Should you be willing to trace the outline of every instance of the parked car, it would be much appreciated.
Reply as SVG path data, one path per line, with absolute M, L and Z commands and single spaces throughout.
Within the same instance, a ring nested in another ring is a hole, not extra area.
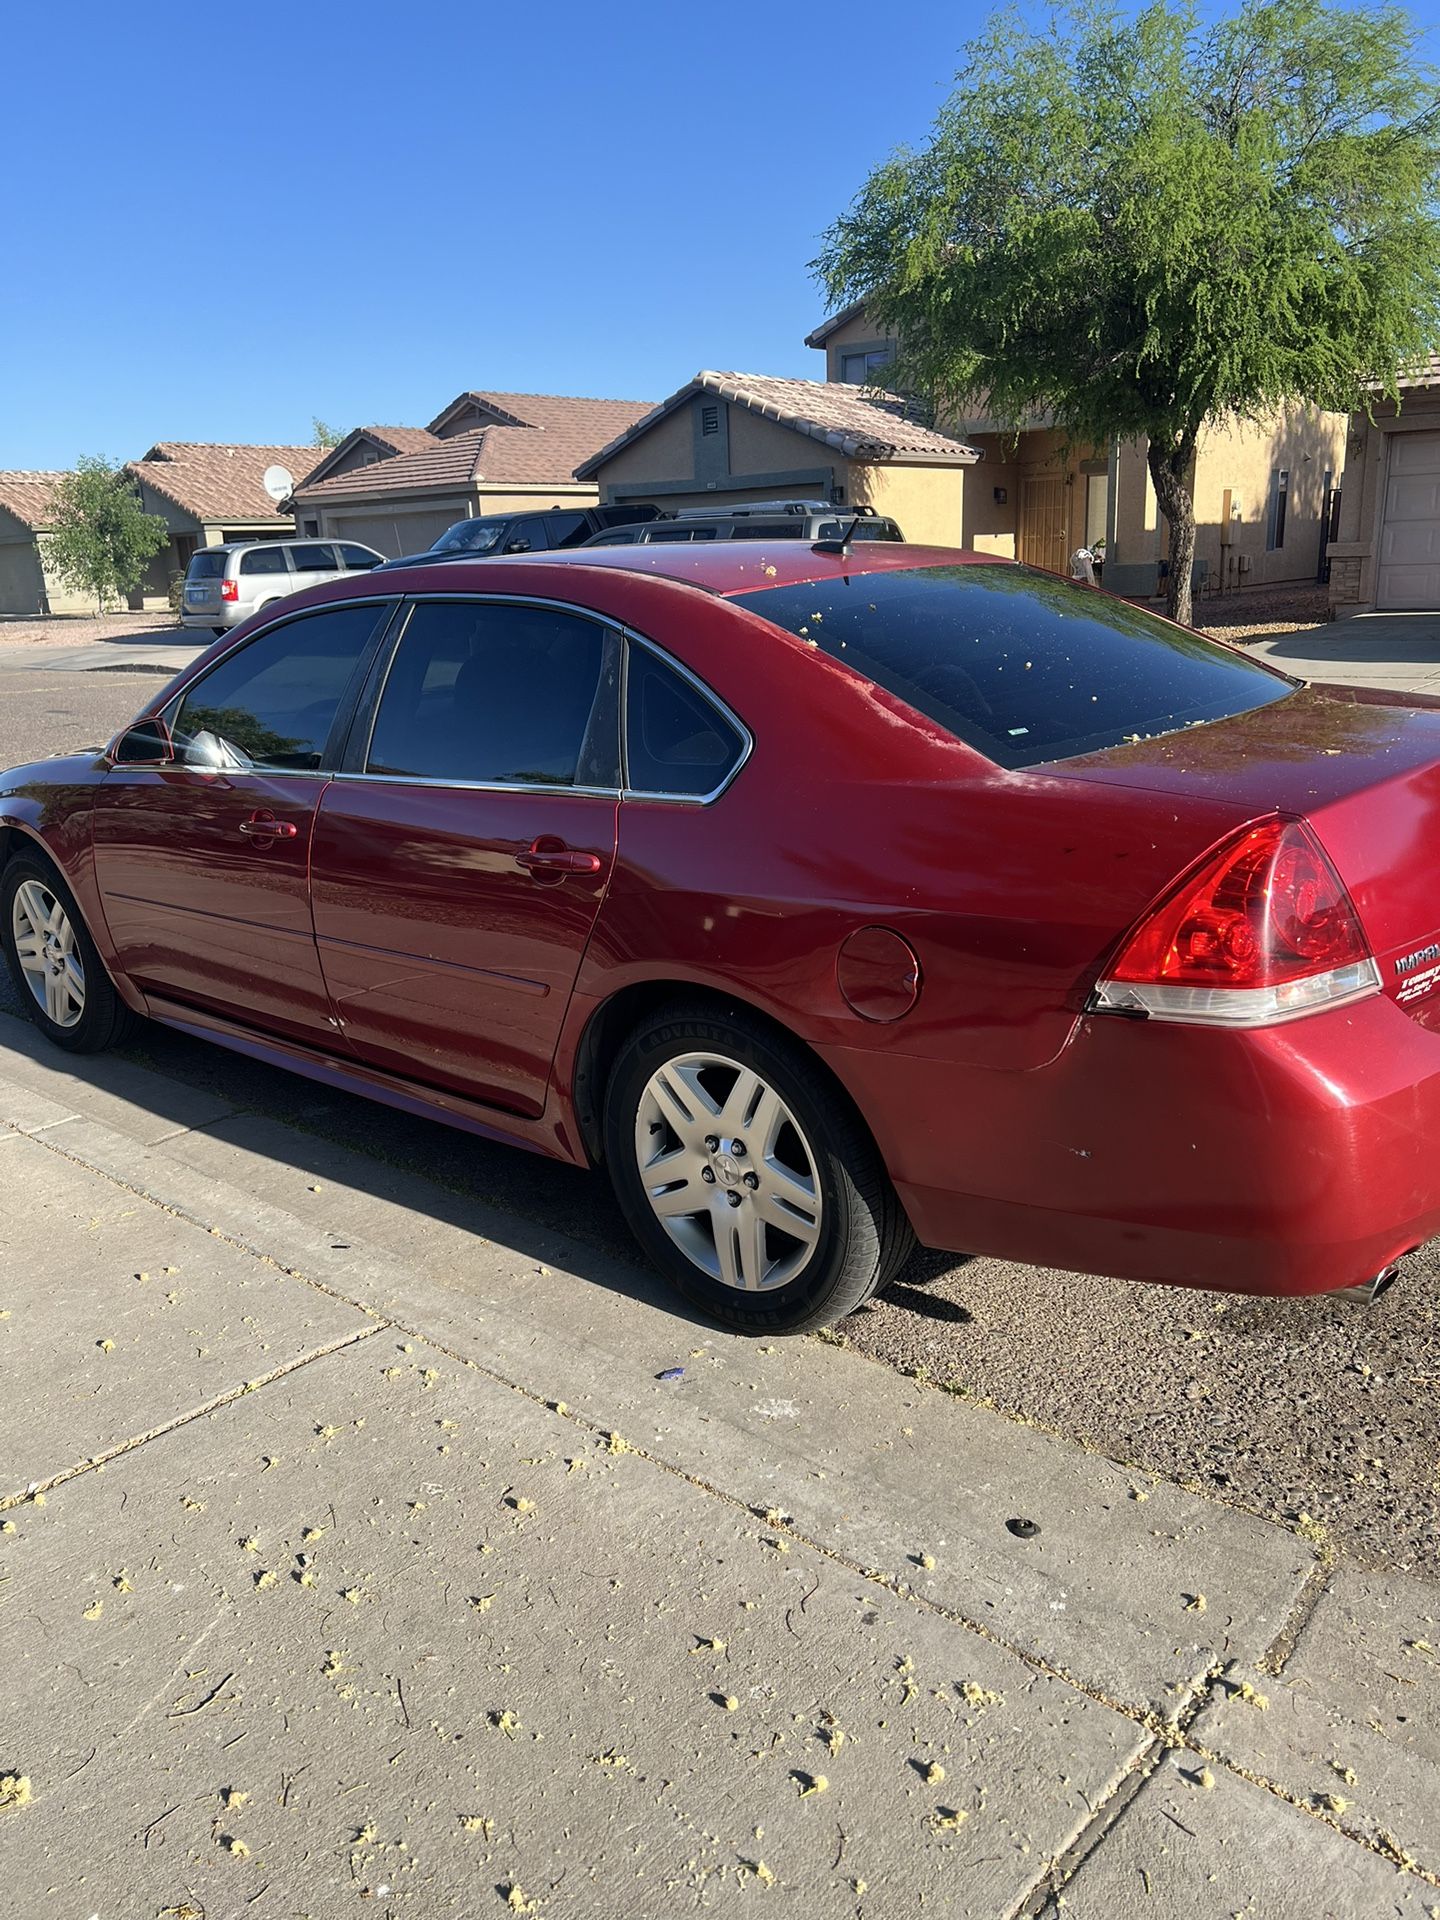
M 192 555 L 185 575 L 181 619 L 185 627 L 204 627 L 221 636 L 282 598 L 355 572 L 368 572 L 383 563 L 383 555 L 360 543 L 309 539 L 228 543 L 200 548 Z
M 640 1244 L 693 1303 L 753 1331 L 807 1328 L 842 1316 L 895 1275 L 914 1243 L 1133 1279 L 1289 1296 L 1374 1286 L 1440 1226 L 1440 914 L 1430 850 L 1440 830 L 1440 706 L 1369 689 L 1312 687 L 1110 596 L 1004 560 L 889 543 L 840 551 L 729 541 L 383 572 L 310 590 L 209 649 L 107 747 L 0 775 L 0 935 L 14 980 L 41 1032 L 72 1054 L 107 1047 L 138 1014 L 403 1108 L 577 1164 L 604 1164 Z
M 859 506 L 849 510 L 820 502 L 776 500 L 717 509 L 688 509 L 639 524 L 598 532 L 582 544 L 587 546 L 664 543 L 687 543 L 728 539 L 789 539 L 809 541 L 903 541 L 904 536 L 895 520 Z
M 598 532 L 636 525 L 658 516 L 658 507 L 640 503 L 602 507 L 568 508 L 555 507 L 549 510 L 481 516 L 454 523 L 427 551 L 384 562 L 387 568 L 402 568 L 509 554 L 565 549 L 584 543 Z

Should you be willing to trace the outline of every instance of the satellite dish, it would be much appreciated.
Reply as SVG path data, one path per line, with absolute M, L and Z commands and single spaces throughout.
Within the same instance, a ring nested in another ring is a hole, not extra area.
M 286 467 L 277 464 L 269 467 L 265 470 L 262 480 L 264 490 L 269 498 L 278 504 L 290 495 L 293 491 L 295 483 L 292 475 Z

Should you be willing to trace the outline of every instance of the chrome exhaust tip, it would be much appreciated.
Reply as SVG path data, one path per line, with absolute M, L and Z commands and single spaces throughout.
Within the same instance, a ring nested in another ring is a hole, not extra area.
M 1369 1306 L 1391 1287 L 1399 1276 L 1400 1269 L 1398 1264 L 1392 1264 L 1382 1269 L 1368 1280 L 1354 1286 L 1330 1292 L 1325 1297 L 1330 1300 Z

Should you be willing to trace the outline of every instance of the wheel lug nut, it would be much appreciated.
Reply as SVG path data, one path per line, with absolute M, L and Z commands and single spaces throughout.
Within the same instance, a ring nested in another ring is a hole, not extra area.
M 759 1183 L 758 1176 L 753 1172 L 746 1172 L 744 1176 L 744 1185 L 752 1191 L 758 1189 Z
M 717 1136 L 707 1136 L 705 1139 L 705 1147 L 708 1152 L 713 1153 L 717 1152 L 719 1148 L 719 1141 Z
M 704 1182 L 708 1184 L 713 1184 L 715 1180 L 714 1170 L 707 1166 L 701 1169 L 701 1177 Z
M 729 1190 L 726 1195 L 728 1204 L 733 1208 L 738 1207 L 741 1203 L 741 1197 L 739 1193 L 733 1190 Z

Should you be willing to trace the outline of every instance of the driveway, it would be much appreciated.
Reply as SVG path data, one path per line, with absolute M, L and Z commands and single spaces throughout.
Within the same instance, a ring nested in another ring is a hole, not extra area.
M 1348 684 L 1386 686 L 1409 692 L 1440 695 L 1440 612 L 1369 614 L 1255 642 L 1247 650 L 1302 678 Z

